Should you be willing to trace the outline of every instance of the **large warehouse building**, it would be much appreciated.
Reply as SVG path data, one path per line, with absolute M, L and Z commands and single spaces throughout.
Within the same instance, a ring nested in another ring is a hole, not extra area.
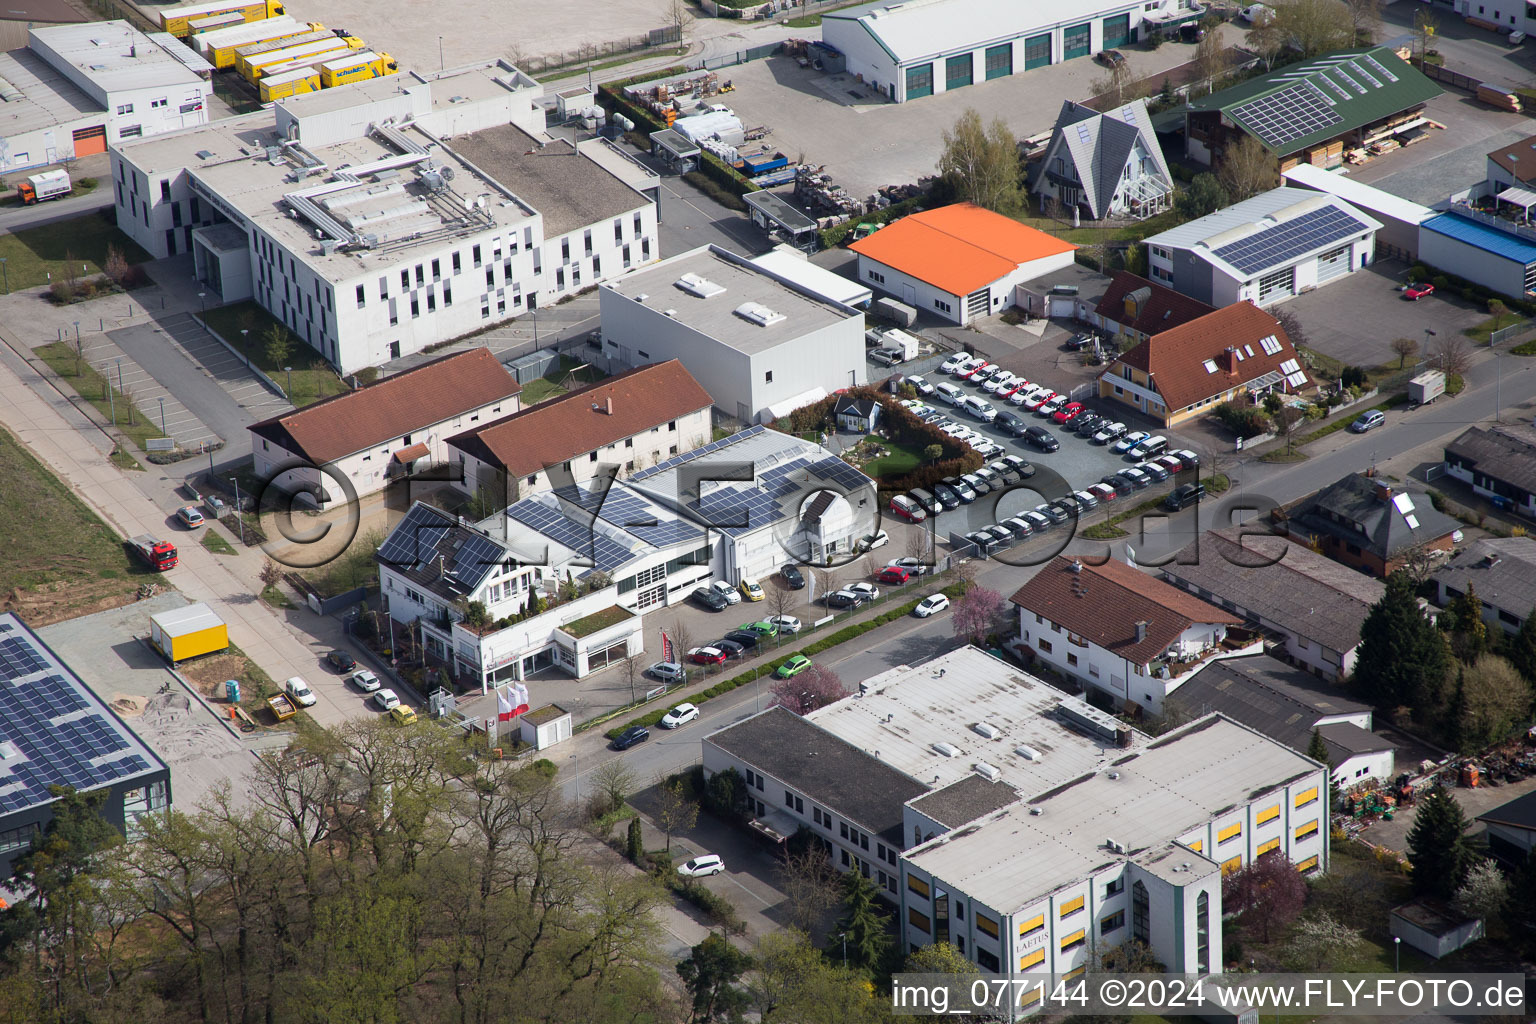
M 118 225 L 156 258 L 192 251 L 197 277 L 226 303 L 252 297 L 341 372 L 348 373 L 414 353 L 563 298 L 658 257 L 656 206 L 636 185 L 651 175 L 637 166 L 632 180 L 567 143 L 543 137 L 538 84 L 503 60 L 428 76 L 412 73 L 291 97 L 264 111 L 112 150 Z
M 1204 12 L 1189 0 L 1156 0 L 1128 3 L 1123 0 L 1074 0 L 1065 4 L 1036 4 L 1007 0 L 883 0 L 822 15 L 822 40 L 844 56 L 847 70 L 897 103 L 1008 76 L 1136 42 L 1146 31 L 1163 30 Z
M 207 123 L 207 102 L 213 88 L 183 57 L 123 21 L 60 25 L 30 29 L 27 47 L 0 54 L 0 78 L 10 87 L 0 91 L 0 173 L 31 169 L 104 152 L 112 144 Z M 166 36 L 161 40 L 183 50 Z M 184 56 L 201 63 L 190 51 Z

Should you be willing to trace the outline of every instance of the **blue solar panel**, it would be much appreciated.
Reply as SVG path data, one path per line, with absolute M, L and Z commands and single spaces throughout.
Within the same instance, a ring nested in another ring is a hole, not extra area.
M 1307 213 L 1213 250 L 1214 254 L 1244 274 L 1251 274 L 1272 267 L 1279 266 L 1307 252 L 1368 230 L 1365 224 L 1339 208 L 1331 205 Z
M 23 641 L 14 638 L 0 639 L 0 677 L 7 679 L 16 679 L 47 668 L 47 662 L 30 649 Z
M 500 545 L 486 537 L 473 534 L 463 540 L 455 556 L 451 571 L 456 578 L 471 590 L 478 586 L 495 567 L 506 559 L 505 551 Z
M 607 571 L 620 565 L 632 558 L 632 552 L 625 546 L 585 524 L 573 521 L 561 511 L 530 499 L 511 506 L 507 511 L 508 516 L 581 555 L 590 558 L 597 568 Z
M 405 518 L 391 533 L 378 552 L 379 561 L 388 565 L 406 567 L 423 564 L 434 559 L 438 553 L 438 547 L 457 523 L 444 513 L 430 506 L 419 504 L 413 506 Z
M 749 427 L 742 431 L 689 452 L 676 456 L 650 468 L 631 475 L 630 479 L 636 481 L 644 480 L 700 457 L 764 432 L 767 428 L 760 424 Z

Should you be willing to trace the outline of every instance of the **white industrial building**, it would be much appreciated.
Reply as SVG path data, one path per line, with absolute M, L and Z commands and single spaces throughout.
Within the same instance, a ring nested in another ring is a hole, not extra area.
M 629 181 L 569 144 L 542 136 L 541 86 L 503 60 L 433 75 L 408 73 L 289 98 L 264 111 L 112 150 L 119 227 L 157 258 L 191 250 L 198 278 L 225 303 L 252 297 L 342 373 L 378 365 L 546 305 L 658 257 L 656 206 L 638 188 L 652 176 L 638 166 Z
M 823 297 L 798 281 L 713 245 L 673 256 L 659 264 L 601 285 L 600 300 L 604 355 L 624 366 L 679 359 L 712 397 L 716 408 L 745 424 L 769 420 L 842 389 L 866 383 L 863 313 Z
M 28 32 L 29 47 L 0 54 L 0 78 L 8 88 L 0 89 L 0 172 L 20 171 L 105 152 L 108 145 L 207 123 L 211 84 L 187 59 L 174 50 L 182 48 L 167 36 L 153 39 L 121 20 L 34 28 Z
M 1149 260 L 1149 278 L 1218 308 L 1249 299 L 1261 308 L 1311 290 L 1368 266 L 1375 254 L 1375 234 L 1383 224 L 1335 195 L 1282 186 L 1145 239 Z
M 1156 0 L 1128 3 L 1123 0 L 1082 0 L 1044 5 L 1005 0 L 881 0 L 823 15 L 822 41 L 845 57 L 845 70 L 897 103 L 960 88 L 1127 45 L 1151 31 L 1161 31 L 1204 14 L 1204 7 L 1192 0 Z
M 920 665 L 897 667 L 864 681 L 858 693 L 802 717 L 777 707 L 708 735 L 702 745 L 706 775 L 735 769 L 747 782 L 754 831 L 784 841 L 804 826 L 823 842 L 835 867 L 864 873 L 898 909 L 903 953 L 946 941 L 988 973 L 1068 975 L 1084 970 L 1095 953 L 1138 938 L 1174 973 L 1221 973 L 1221 876 L 1275 850 L 1304 871 L 1327 870 L 1326 767 L 1218 714 L 1208 716 L 1156 740 L 976 648 L 963 648 Z
M 1285 184 L 1334 195 L 1379 221 L 1383 226 L 1375 233 L 1376 257 L 1381 258 L 1395 258 L 1411 261 L 1417 258 L 1421 224 L 1436 213 L 1431 209 L 1356 180 L 1340 170 L 1329 170 L 1307 163 L 1301 163 L 1281 173 Z

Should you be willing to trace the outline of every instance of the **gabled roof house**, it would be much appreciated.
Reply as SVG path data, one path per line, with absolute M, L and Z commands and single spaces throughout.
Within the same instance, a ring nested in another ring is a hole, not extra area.
M 1146 218 L 1168 209 L 1173 192 L 1173 179 L 1154 131 L 1145 101 L 1138 99 L 1106 113 L 1069 100 L 1064 102 L 1032 189 L 1035 194 L 1054 198 L 1068 208 L 1083 206 L 1090 218 L 1098 220 L 1110 217 Z
M 1288 507 L 1277 525 L 1293 540 L 1312 547 L 1330 558 L 1383 577 L 1400 568 L 1414 549 L 1421 548 L 1430 553 L 1448 551 L 1462 537 L 1458 522 L 1435 509 L 1426 495 L 1394 490 L 1387 482 L 1362 474 L 1351 474 Z

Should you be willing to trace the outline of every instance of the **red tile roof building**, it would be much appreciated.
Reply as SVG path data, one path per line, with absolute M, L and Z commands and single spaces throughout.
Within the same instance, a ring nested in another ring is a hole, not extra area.
M 1118 271 L 1094 311 L 1106 332 L 1126 334 L 1139 341 L 1216 311 L 1212 306 L 1128 271 Z
M 1295 394 L 1314 386 L 1289 338 L 1275 317 L 1244 300 L 1152 335 L 1113 361 L 1099 380 L 1099 396 L 1120 402 L 1169 427 L 1206 413 L 1225 401 L 1268 393 Z

